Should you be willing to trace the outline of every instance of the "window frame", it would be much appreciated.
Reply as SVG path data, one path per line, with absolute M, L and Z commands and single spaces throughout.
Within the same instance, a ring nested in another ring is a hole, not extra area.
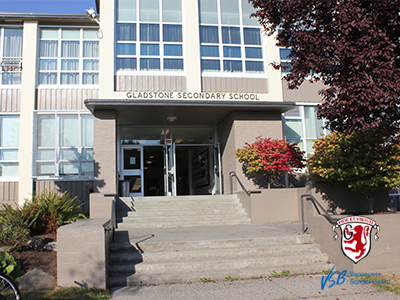
M 33 175 L 32 177 L 38 180 L 93 180 L 94 176 L 94 159 L 83 159 L 83 150 L 88 149 L 93 151 L 95 145 L 89 146 L 84 146 L 82 134 L 83 130 L 82 121 L 83 120 L 82 116 L 92 116 L 91 112 L 85 111 L 34 111 L 34 123 L 35 135 L 33 157 L 32 164 Z M 65 116 L 70 115 L 77 116 L 78 128 L 78 146 L 61 146 L 60 142 L 61 138 L 60 133 L 60 116 Z M 39 116 L 45 116 L 45 115 L 54 117 L 55 124 L 54 131 L 54 146 L 39 146 Z M 54 175 L 38 175 L 38 163 L 48 163 L 54 164 Z M 78 174 L 61 174 L 61 165 L 64 163 L 78 163 Z M 78 155 L 76 160 L 61 159 L 61 150 L 76 150 Z M 47 159 L 38 160 L 38 154 L 40 150 L 54 150 L 54 159 L 51 160 Z M 86 162 L 93 162 L 93 175 L 82 174 L 82 164 Z
M 161 74 L 171 76 L 186 76 L 186 59 L 184 43 L 185 27 L 183 22 L 184 16 L 184 0 L 181 0 L 181 12 L 182 20 L 177 22 L 163 21 L 163 1 L 159 0 L 158 21 L 154 21 L 140 20 L 140 1 L 136 0 L 136 14 L 135 21 L 118 21 L 118 0 L 115 0 L 115 34 L 114 47 L 115 51 L 114 60 L 114 70 L 116 76 L 131 75 L 147 75 L 152 76 Z M 158 25 L 159 39 L 158 41 L 142 41 L 140 35 L 141 25 L 145 24 Z M 136 36 L 135 41 L 118 40 L 118 36 L 117 27 L 124 24 L 135 24 Z M 177 25 L 181 27 L 182 37 L 182 41 L 164 41 L 164 25 Z M 159 55 L 141 55 L 141 44 L 151 44 L 158 45 L 159 51 Z M 165 55 L 164 53 L 165 45 L 180 45 L 182 48 L 182 55 Z M 117 49 L 119 44 L 133 44 L 135 48 L 135 54 L 118 54 Z M 165 60 L 169 61 L 174 60 L 182 60 L 183 69 L 174 70 L 165 68 Z M 142 62 L 150 60 L 148 59 L 158 60 L 159 64 L 159 69 L 154 69 L 142 68 Z M 131 64 L 137 67 L 134 69 L 119 69 L 119 61 L 125 59 L 131 59 Z
M 84 31 L 89 30 L 98 31 L 97 27 L 83 26 L 62 26 L 60 27 L 56 26 L 47 25 L 43 26 L 39 26 L 38 50 L 37 65 L 37 77 L 38 75 L 37 84 L 38 88 L 59 87 L 63 87 L 74 88 L 78 87 L 93 88 L 98 88 L 100 83 L 87 84 L 89 83 L 84 83 L 84 75 L 87 74 L 97 75 L 97 82 L 99 79 L 100 70 L 84 70 L 84 62 L 90 60 L 97 60 L 98 66 L 100 61 L 99 52 L 99 37 L 93 38 L 84 38 Z M 75 41 L 79 42 L 79 56 L 77 57 L 62 56 L 62 43 L 66 41 Z M 41 41 L 57 41 L 57 51 L 56 56 L 52 57 L 42 56 L 40 54 Z M 89 57 L 84 56 L 84 42 L 98 42 L 97 56 Z M 75 73 L 79 75 L 78 83 L 68 84 L 70 83 L 61 83 L 62 74 L 70 74 Z M 62 38 L 62 32 L 66 29 L 79 29 L 79 39 L 69 38 Z M 42 29 L 56 29 L 58 33 L 58 38 L 42 38 L 40 35 Z M 57 65 L 55 70 L 40 69 L 41 60 L 55 60 Z M 56 74 L 57 78 L 55 83 L 40 83 L 40 78 L 41 74 Z M 79 65 L 77 70 L 64 70 L 61 64 L 65 61 L 72 61 L 77 60 Z
M 305 157 L 309 156 L 313 154 L 313 149 L 308 149 L 308 145 L 307 141 L 311 141 L 315 140 L 321 136 L 312 136 L 314 137 L 307 136 L 306 127 L 305 107 L 314 107 L 315 111 L 317 109 L 317 105 L 308 103 L 297 103 L 296 107 L 299 108 L 299 116 L 287 116 L 285 112 L 282 115 L 282 130 L 284 139 L 290 142 L 298 141 L 295 143 L 301 142 L 302 144 L 301 150 L 305 152 Z M 297 138 L 287 138 L 285 131 L 286 120 L 301 120 L 301 137 Z M 329 132 L 325 127 L 326 123 L 324 119 L 321 119 L 323 128 L 322 131 L 323 136 L 326 136 Z
M 1 25 L 0 28 L 0 59 L 1 63 L 4 59 L 14 59 L 22 66 L 22 62 L 23 58 L 22 56 L 23 40 L 23 27 L 10 25 L 9 26 L 5 25 Z M 4 54 L 4 39 L 5 35 L 4 33 L 5 29 L 18 29 L 22 31 L 21 53 L 21 57 L 5 57 Z M 5 72 L 3 71 L 3 67 L 0 67 L 0 86 L 16 88 L 20 88 L 21 87 L 22 79 L 22 67 L 21 69 L 20 71 L 11 71 Z M 19 74 L 20 74 L 20 83 L 16 84 L 10 83 L 3 83 L 3 74 L 6 74 L 4 73 Z
M 0 151 L 7 150 L 16 150 L 18 151 L 17 160 L 2 160 L 2 156 L 0 154 L 0 168 L 3 163 L 17 163 L 18 167 L 18 176 L 0 176 L 0 182 L 18 182 L 19 180 L 19 166 L 20 152 L 20 148 L 19 131 L 18 133 L 18 146 L 14 147 L 6 147 L 1 145 L 1 142 L 0 145 Z M 0 116 L 0 141 L 2 140 L 2 136 L 3 132 L 1 126 L 3 123 L 2 121 L 3 117 L 18 117 L 18 122 L 20 122 L 20 118 L 20 114 L 10 113 L 1 113 Z M 20 132 L 20 123 L 18 125 L 18 129 Z
M 219 52 L 219 57 L 204 56 L 200 54 L 201 64 L 203 66 L 203 61 L 210 60 L 219 60 L 220 70 L 207 71 L 202 69 L 201 72 L 202 76 L 207 77 L 238 77 L 267 78 L 265 47 L 262 34 L 262 30 L 261 26 L 244 25 L 243 18 L 243 13 L 242 0 L 237 0 L 239 8 L 239 24 L 235 25 L 231 24 L 222 24 L 221 7 L 221 1 L 217 0 L 217 5 L 218 23 L 201 23 L 200 18 L 200 10 L 199 13 L 199 31 L 201 31 L 201 26 L 211 27 L 217 27 L 219 40 L 218 43 L 209 43 L 201 42 L 201 32 L 200 35 L 200 48 L 203 46 L 218 46 Z M 240 36 L 240 43 L 223 43 L 223 32 L 226 28 L 239 28 Z M 260 45 L 245 44 L 244 37 L 244 31 L 249 28 L 253 29 L 257 28 L 260 32 Z M 224 68 L 225 61 L 240 61 L 242 65 L 242 71 L 236 72 L 225 71 Z M 240 47 L 241 57 L 224 57 L 224 47 Z M 262 57 L 260 58 L 246 58 L 246 48 L 256 48 L 261 49 Z M 263 70 L 261 71 L 248 71 L 246 68 L 246 62 L 261 62 Z

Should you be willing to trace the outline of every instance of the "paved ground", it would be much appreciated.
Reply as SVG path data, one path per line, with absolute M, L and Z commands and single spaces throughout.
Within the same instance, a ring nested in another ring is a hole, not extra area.
M 278 278 L 268 278 L 218 282 L 203 282 L 176 284 L 171 284 L 148 286 L 138 286 L 118 288 L 112 290 L 113 295 L 112 300 L 144 299 L 147 300 L 176 300 L 209 300 L 213 299 L 220 300 L 239 300 L 243 299 L 250 300 L 295 299 L 334 300 L 338 299 L 343 300 L 368 300 L 383 299 L 387 300 L 396 299 L 400 299 L 400 296 L 390 292 L 379 292 L 377 288 L 371 285 L 357 284 L 351 284 L 348 277 L 343 284 L 328 288 L 329 282 L 322 291 L 321 284 L 322 275 L 300 275 Z

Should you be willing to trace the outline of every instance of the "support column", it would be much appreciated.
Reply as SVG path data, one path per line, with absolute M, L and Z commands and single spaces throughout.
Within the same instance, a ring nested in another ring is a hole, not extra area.
M 117 156 L 116 113 L 114 110 L 96 110 L 94 113 L 94 188 L 94 193 L 109 194 L 116 194 L 118 191 L 117 180 Z
M 23 48 L 23 60 L 21 101 L 20 124 L 19 157 L 19 204 L 23 203 L 25 198 L 31 199 L 33 191 L 32 168 L 32 162 L 33 158 L 32 154 L 33 144 L 33 112 L 35 108 L 37 73 L 37 61 L 38 25 L 37 21 L 24 21 Z

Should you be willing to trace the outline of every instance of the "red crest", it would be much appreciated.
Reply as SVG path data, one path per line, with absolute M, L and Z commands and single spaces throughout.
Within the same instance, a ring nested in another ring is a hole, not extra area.
M 354 217 L 347 217 L 337 221 L 337 225 L 333 226 L 334 232 L 337 227 L 340 227 L 342 235 L 341 243 L 342 251 L 345 255 L 355 263 L 357 263 L 369 254 L 371 247 L 371 232 L 374 227 L 379 231 L 379 226 L 372 220 L 368 218 L 356 216 Z M 375 234 L 375 240 L 379 239 Z M 337 235 L 333 238 L 337 239 Z

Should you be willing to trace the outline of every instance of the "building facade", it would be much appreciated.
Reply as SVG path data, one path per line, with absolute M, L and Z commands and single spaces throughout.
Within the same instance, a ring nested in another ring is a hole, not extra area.
M 265 36 L 256 19 L 249 17 L 253 9 L 246 0 L 101 0 L 96 2 L 98 15 L 93 23 L 86 15 L 64 15 L 0 13 L 0 49 L 1 69 L 0 98 L 0 152 L 1 164 L 0 201 L 22 202 L 33 194 L 56 188 L 77 195 L 80 201 L 87 202 L 90 193 L 141 196 L 205 195 L 230 193 L 230 172 L 234 171 L 247 188 L 254 189 L 253 182 L 246 177 L 234 154 L 236 149 L 254 141 L 257 136 L 286 139 L 298 143 L 306 153 L 312 153 L 312 140 L 322 132 L 322 122 L 315 118 L 315 107 L 320 100 L 316 92 L 322 86 L 305 83 L 298 90 L 288 91 L 281 72 L 273 68 L 270 64 L 287 60 L 287 50 L 277 48 L 275 36 Z M 232 190 L 238 190 L 237 183 L 233 182 Z

